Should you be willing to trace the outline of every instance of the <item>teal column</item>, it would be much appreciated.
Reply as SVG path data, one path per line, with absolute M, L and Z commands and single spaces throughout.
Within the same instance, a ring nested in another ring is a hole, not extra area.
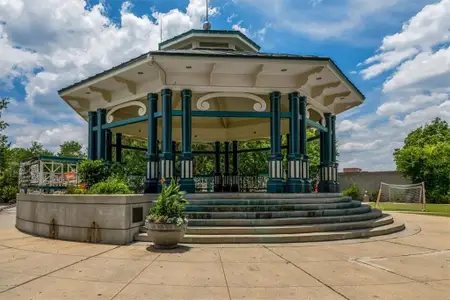
M 304 96 L 299 96 L 299 111 L 300 117 L 299 139 L 300 137 L 299 146 L 299 150 L 302 164 L 301 169 L 302 188 L 303 192 L 308 193 L 312 192 L 312 184 L 310 178 L 310 162 L 307 151 L 307 109 L 306 111 L 307 103 L 307 98 Z
M 110 129 L 106 129 L 105 132 L 105 161 L 112 161 L 112 133 Z
M 332 135 L 332 139 L 331 146 L 332 152 L 333 172 L 332 176 L 333 178 L 334 187 L 333 192 L 338 193 L 340 192 L 340 186 L 338 176 L 338 170 L 337 155 L 337 151 L 336 146 L 337 148 L 336 141 L 336 117 L 334 114 L 331 119 Z
M 180 178 L 181 189 L 189 193 L 195 193 L 195 183 L 193 177 L 193 165 L 192 142 L 192 107 L 191 105 L 192 93 L 189 89 L 185 89 L 181 91 L 182 103 L 182 143 L 181 166 L 181 180 Z
M 157 111 L 158 94 L 154 93 L 149 93 L 147 96 L 148 115 L 147 134 L 147 169 L 146 180 L 144 186 L 144 193 L 157 193 L 159 184 L 159 158 L 157 152 L 157 120 L 154 115 Z
M 104 109 L 98 109 L 97 112 L 97 156 L 96 158 L 100 160 L 105 160 L 105 130 L 101 127 L 105 124 L 106 120 L 106 110 Z
M 168 184 L 173 176 L 173 164 L 172 141 L 172 91 L 169 89 L 164 89 L 161 91 L 162 101 L 162 152 L 160 155 L 160 170 L 161 178 L 165 179 Z
M 220 143 L 221 142 L 217 141 L 215 143 L 215 165 L 214 184 L 214 192 L 223 192 L 222 175 L 220 171 Z
M 226 192 L 230 192 L 231 190 L 231 180 L 229 168 L 229 142 L 224 142 L 224 149 L 225 147 L 224 154 L 224 176 L 223 191 Z
M 238 192 L 239 190 L 239 180 L 238 161 L 238 143 L 237 141 L 233 141 L 232 144 L 232 150 L 233 166 L 232 179 L 231 188 L 231 192 Z
M 91 160 L 95 160 L 96 158 L 96 133 L 93 129 L 93 127 L 97 125 L 97 113 L 94 111 L 89 111 L 88 128 L 88 159 Z
M 281 140 L 281 96 L 280 92 L 277 91 L 270 93 L 270 100 L 271 114 L 270 118 L 271 148 L 271 154 L 269 158 L 269 178 L 267 184 L 267 192 L 272 193 L 280 193 L 284 192 L 284 187 L 282 167 Z
M 321 134 L 321 145 L 323 147 L 322 157 L 320 167 L 320 175 L 319 192 L 329 193 L 334 191 L 334 183 L 333 178 L 334 168 L 334 164 L 332 161 L 332 119 L 330 113 L 324 113 L 325 118 L 327 131 Z
M 294 92 L 289 94 L 289 110 L 290 114 L 289 123 L 290 133 L 288 136 L 288 171 L 287 178 L 288 176 L 286 187 L 287 185 L 287 191 L 291 193 L 300 193 L 304 192 L 303 187 L 303 183 L 301 177 L 301 168 L 300 143 L 300 101 L 298 92 Z
M 115 135 L 116 153 L 116 162 L 122 163 L 122 134 L 120 133 L 116 133 Z

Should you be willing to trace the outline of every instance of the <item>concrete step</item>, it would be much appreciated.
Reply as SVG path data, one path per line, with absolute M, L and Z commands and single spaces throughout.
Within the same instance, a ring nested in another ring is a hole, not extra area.
M 276 227 L 302 225 L 313 225 L 317 226 L 340 223 L 350 223 L 366 221 L 378 219 L 382 216 L 381 210 L 375 209 L 371 209 L 373 210 L 365 214 L 341 216 L 319 217 L 308 217 L 286 218 L 264 219 L 191 219 L 188 224 L 188 228 L 197 227 L 205 227 L 224 228 L 224 229 L 236 227 L 243 228 L 248 227 L 252 228 L 265 227 L 269 227 L 276 226 Z M 144 225 L 140 227 L 140 232 L 146 232 L 147 230 Z
M 236 243 L 285 243 L 308 242 L 329 241 L 360 238 L 365 238 L 383 235 L 394 233 L 403 230 L 405 227 L 404 222 L 394 221 L 395 222 L 377 227 L 352 230 L 325 232 L 314 232 L 287 234 L 248 234 L 210 235 L 202 235 L 186 234 L 181 243 L 202 244 L 213 244 Z M 135 236 L 135 240 L 145 242 L 151 242 L 146 233 L 140 233 Z
M 194 200 L 200 200 L 233 199 L 247 200 L 254 199 L 306 199 L 339 198 L 343 197 L 342 193 L 195 193 L 193 194 L 187 194 L 185 198 L 189 201 Z
M 190 219 L 264 219 L 281 218 L 304 217 L 334 216 L 340 216 L 358 214 L 370 212 L 371 208 L 369 205 L 362 204 L 361 206 L 352 208 L 332 209 L 303 210 L 287 211 L 267 211 L 245 212 L 197 212 L 185 212 L 184 214 Z
M 212 205 L 216 206 L 247 205 L 272 205 L 295 204 L 314 204 L 337 203 L 343 203 L 351 201 L 351 197 L 343 197 L 321 198 L 287 198 L 265 199 L 235 199 L 224 196 L 224 198 L 216 199 L 189 199 L 189 205 Z
M 320 232 L 342 231 L 358 229 L 371 228 L 387 225 L 394 222 L 393 217 L 389 215 L 384 215 L 377 219 L 353 222 L 334 223 L 324 224 L 293 225 L 277 226 L 257 226 L 253 227 L 247 226 L 233 226 L 225 227 L 221 226 L 215 227 L 206 227 L 202 226 L 198 227 L 194 226 L 189 226 L 186 233 L 190 235 L 244 235 L 279 234 L 290 234 L 297 233 Z
M 185 211 L 188 212 L 273 212 L 290 211 L 315 210 L 336 209 L 353 208 L 361 206 L 361 201 L 351 201 L 340 203 L 305 204 L 281 204 L 259 205 L 249 205 L 244 203 L 237 205 L 194 205 L 190 204 L 186 206 Z
M 355 222 L 379 218 L 383 213 L 377 209 L 373 209 L 370 211 L 365 213 L 341 216 L 330 216 L 308 217 L 279 218 L 265 219 L 190 219 L 188 224 L 191 226 L 273 226 L 292 225 L 315 224 L 325 224 L 345 222 Z

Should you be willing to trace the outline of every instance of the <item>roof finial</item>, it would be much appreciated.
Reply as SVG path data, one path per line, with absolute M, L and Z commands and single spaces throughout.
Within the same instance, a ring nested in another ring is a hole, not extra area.
M 203 29 L 205 30 L 209 30 L 211 29 L 211 25 L 209 21 L 209 16 L 208 11 L 209 9 L 208 4 L 208 0 L 204 0 L 206 1 L 206 15 L 205 22 L 203 24 Z

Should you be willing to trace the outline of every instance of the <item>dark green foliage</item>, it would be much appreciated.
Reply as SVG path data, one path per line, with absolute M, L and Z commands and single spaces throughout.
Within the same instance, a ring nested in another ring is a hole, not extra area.
M 0 187 L 0 202 L 8 202 L 8 201 L 16 199 L 16 195 L 18 192 L 18 187 L 9 185 L 5 185 L 7 186 Z
M 375 190 L 377 191 L 373 191 L 370 196 L 370 200 L 372 201 L 376 201 L 378 197 L 378 194 L 379 190 Z
M 5 98 L 0 100 L 0 170 L 4 170 L 6 166 L 6 155 L 7 151 L 10 147 L 10 143 L 8 141 L 7 136 L 2 134 L 3 130 L 4 130 L 9 126 L 6 122 L 2 120 L 2 113 L 4 109 L 6 109 L 9 103 L 8 99 Z
M 86 191 L 82 189 L 77 186 L 73 185 L 69 185 L 69 187 L 68 185 L 65 193 L 68 194 L 85 194 Z
M 86 183 L 88 187 L 90 187 L 102 181 L 104 181 L 110 176 L 109 169 L 105 162 L 101 160 L 85 160 L 80 163 L 78 171 L 79 175 L 79 179 L 82 183 Z
M 187 223 L 187 219 L 183 215 L 183 211 L 187 202 L 185 198 L 185 192 L 180 191 L 180 186 L 176 184 L 175 180 L 171 180 L 171 183 L 169 184 L 162 182 L 162 190 L 154 206 L 150 210 L 148 218 L 151 222 L 158 223 L 163 223 L 176 224 L 180 226 Z
M 64 157 L 85 158 L 86 158 L 86 154 L 83 152 L 81 143 L 77 141 L 67 141 L 65 142 L 59 146 L 59 150 L 57 154 L 59 156 Z
M 358 186 L 354 183 L 352 183 L 349 188 L 343 191 L 343 195 L 345 196 L 349 196 L 353 199 L 356 200 L 360 199 L 361 195 L 360 194 L 360 190 Z
M 87 194 L 131 194 L 133 193 L 124 180 L 119 178 L 114 177 L 110 177 L 105 181 L 99 182 L 93 185 L 87 189 Z
M 438 118 L 436 118 L 429 124 L 412 131 L 405 139 L 405 143 L 403 147 L 394 151 L 394 158 L 397 166 L 397 170 L 410 179 L 415 183 L 425 182 L 427 202 L 432 203 L 449 203 L 450 199 L 450 128 L 448 123 Z

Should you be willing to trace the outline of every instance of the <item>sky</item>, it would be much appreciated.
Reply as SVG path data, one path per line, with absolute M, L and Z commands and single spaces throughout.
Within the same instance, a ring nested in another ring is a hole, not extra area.
M 365 103 L 337 116 L 338 141 L 340 168 L 357 167 L 366 170 L 394 170 L 393 150 L 402 146 L 405 135 L 437 117 L 450 121 L 450 1 L 398 0 L 209 0 L 209 13 L 213 29 L 238 29 L 257 42 L 264 52 L 316 55 L 331 57 L 350 79 L 366 96 Z M 205 15 L 205 0 L 5 0 L 0 0 L 0 97 L 9 97 L 10 105 L 2 116 L 11 126 L 5 131 L 14 147 L 30 147 L 32 141 L 38 141 L 54 152 L 64 141 L 75 140 L 87 145 L 87 124 L 58 97 L 57 90 L 156 48 L 160 40 L 160 19 L 163 25 L 163 40 L 193 28 L 200 29 Z

